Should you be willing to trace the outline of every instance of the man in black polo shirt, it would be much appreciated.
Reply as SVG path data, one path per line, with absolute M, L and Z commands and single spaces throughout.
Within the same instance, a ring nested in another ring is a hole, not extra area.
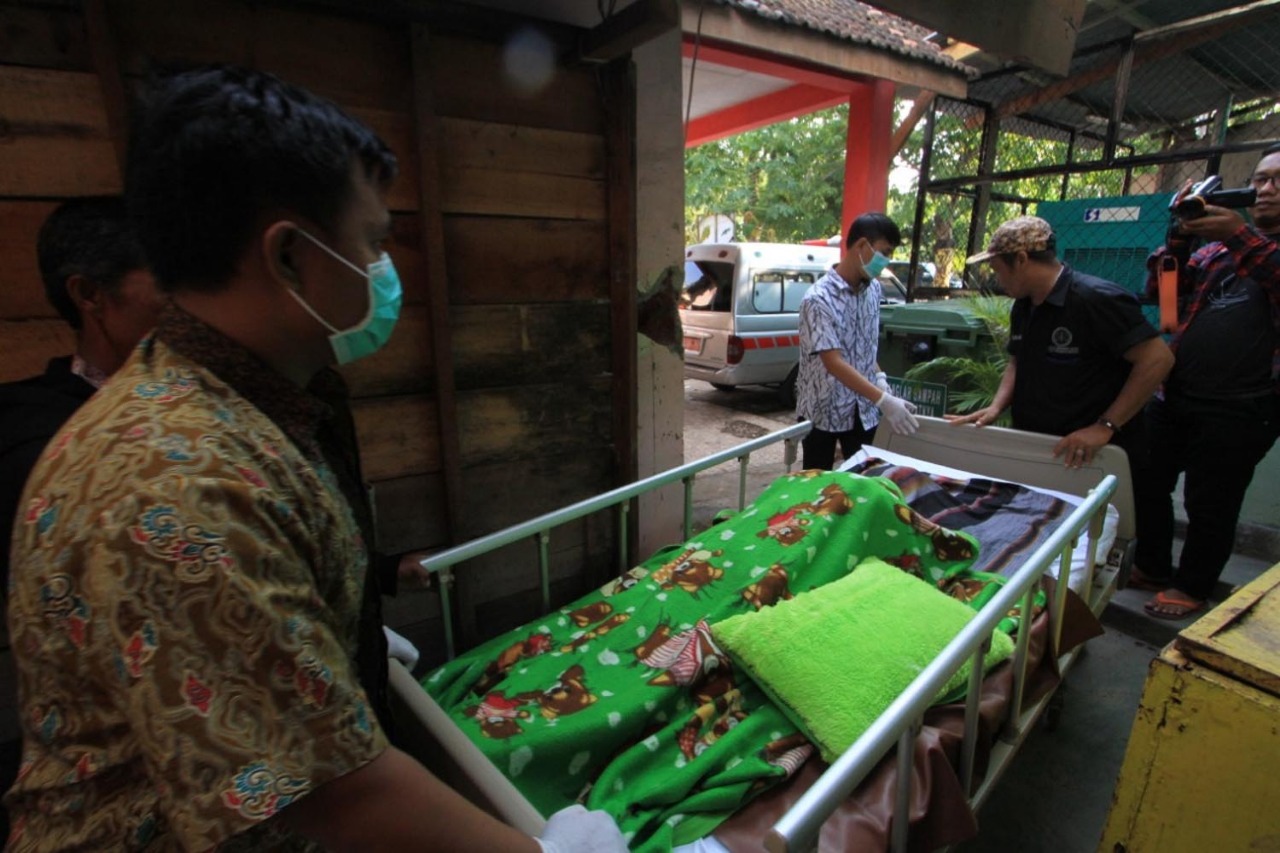
M 1142 410 L 1174 364 L 1171 352 L 1144 317 L 1136 297 L 1113 283 L 1072 270 L 1057 259 L 1054 234 L 1047 221 L 1026 215 L 1004 223 L 995 232 L 986 251 L 970 257 L 966 263 L 989 262 L 1001 287 L 1015 302 L 1011 312 L 1010 359 L 992 405 L 966 416 L 948 418 L 955 424 L 988 425 L 1011 404 L 1014 428 L 1062 436 L 1053 451 L 1069 468 L 1087 464 L 1100 447 L 1113 442 L 1125 449 L 1134 467 L 1145 465 L 1146 446 L 1140 421 Z

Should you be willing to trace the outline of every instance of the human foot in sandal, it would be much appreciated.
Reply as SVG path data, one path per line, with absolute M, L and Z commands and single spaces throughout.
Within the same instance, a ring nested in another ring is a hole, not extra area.
M 1163 591 L 1172 585 L 1172 578 L 1158 578 L 1147 575 L 1134 565 L 1130 570 L 1127 586 L 1138 589 L 1153 591 Z
M 1206 605 L 1205 601 L 1192 598 L 1177 590 L 1172 589 L 1159 592 L 1145 604 L 1144 608 L 1149 615 L 1156 618 L 1174 620 L 1184 619 L 1204 609 Z

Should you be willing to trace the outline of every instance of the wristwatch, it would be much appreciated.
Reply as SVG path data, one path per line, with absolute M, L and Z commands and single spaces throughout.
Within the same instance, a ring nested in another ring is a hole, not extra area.
M 1100 417 L 1097 421 L 1098 424 L 1108 428 L 1115 434 L 1120 433 L 1120 427 L 1110 420 L 1104 417 Z

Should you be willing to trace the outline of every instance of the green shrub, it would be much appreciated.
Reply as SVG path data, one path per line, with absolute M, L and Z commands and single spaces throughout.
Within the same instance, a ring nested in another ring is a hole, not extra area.
M 983 323 L 994 344 L 971 357 L 943 356 L 914 366 L 906 372 L 905 379 L 938 382 L 947 384 L 949 408 L 958 413 L 967 413 L 986 407 L 993 401 L 1009 359 L 1007 348 L 1010 333 L 1009 318 L 1012 301 L 1009 297 L 980 295 L 966 298 L 964 303 L 969 312 Z M 1009 423 L 1007 410 L 995 423 L 1006 427 Z

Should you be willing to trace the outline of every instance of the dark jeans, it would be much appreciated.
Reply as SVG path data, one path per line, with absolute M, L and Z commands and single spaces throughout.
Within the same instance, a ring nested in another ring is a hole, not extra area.
M 839 442 L 843 456 L 846 460 L 860 449 L 864 444 L 873 441 L 877 428 L 863 429 L 860 418 L 855 411 L 855 424 L 851 430 L 840 432 L 829 432 L 813 428 L 802 440 L 802 468 L 807 469 L 819 469 L 828 470 L 833 469 L 836 443 Z
M 1209 597 L 1233 549 L 1238 516 L 1255 468 L 1280 435 L 1280 401 L 1274 395 L 1246 400 L 1226 401 L 1192 400 L 1171 395 L 1164 400 L 1154 400 L 1147 409 L 1151 457 L 1141 476 L 1134 477 L 1138 545 L 1134 564 L 1149 578 L 1171 578 L 1176 589 L 1203 601 Z M 1185 473 L 1184 498 L 1188 522 L 1186 537 L 1177 572 L 1172 565 L 1173 513 L 1171 496 L 1180 473 Z

